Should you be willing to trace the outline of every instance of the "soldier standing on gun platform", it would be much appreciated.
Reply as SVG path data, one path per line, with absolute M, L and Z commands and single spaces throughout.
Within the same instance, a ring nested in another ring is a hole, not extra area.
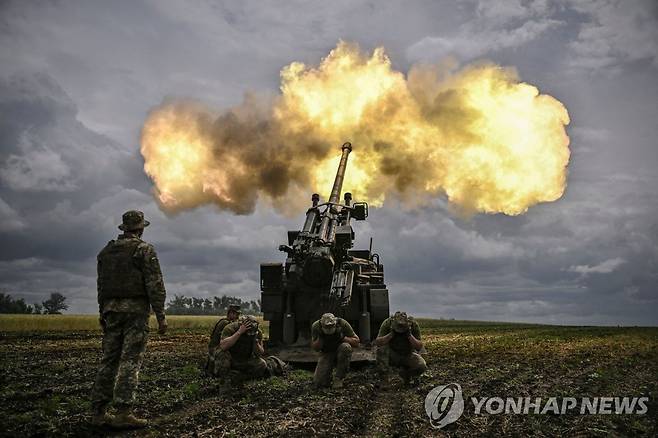
M 100 315 L 100 324 L 103 330 L 103 354 L 92 393 L 93 425 L 107 425 L 118 428 L 146 427 L 148 420 L 136 418 L 132 410 L 139 372 L 146 346 L 149 327 L 149 309 L 155 313 L 159 325 L 158 333 L 164 334 L 167 328 L 164 310 L 166 293 L 157 256 L 153 246 L 140 239 L 145 227 L 149 225 L 141 211 L 129 211 L 123 214 L 123 222 L 118 228 L 124 232 L 117 239 L 109 242 L 98 255 L 98 299 Z M 107 411 L 112 400 L 117 411 L 117 416 L 110 415 Z
M 343 380 L 348 371 L 353 348 L 358 347 L 360 340 L 349 323 L 342 318 L 338 318 L 331 313 L 325 313 L 319 320 L 314 322 L 311 328 L 311 347 L 315 350 L 321 352 L 314 374 L 314 383 L 317 388 L 329 385 L 334 365 L 336 369 L 336 377 L 332 385 L 334 389 L 343 388 Z
M 241 313 L 241 309 L 239 305 L 229 305 L 228 308 L 226 317 L 219 320 L 216 324 L 211 335 L 208 347 L 208 356 L 205 369 L 209 375 L 217 377 L 221 374 L 219 367 L 217 367 L 218 362 L 216 359 L 216 355 L 222 351 L 219 347 L 223 330 L 229 323 L 237 321 Z
M 382 322 L 375 344 L 377 345 L 377 366 L 384 380 L 390 367 L 400 368 L 399 374 L 404 380 L 405 385 L 409 385 L 412 380 L 416 380 L 427 368 L 426 362 L 419 353 L 423 346 L 421 339 L 420 328 L 417 322 L 403 312 L 398 312 Z

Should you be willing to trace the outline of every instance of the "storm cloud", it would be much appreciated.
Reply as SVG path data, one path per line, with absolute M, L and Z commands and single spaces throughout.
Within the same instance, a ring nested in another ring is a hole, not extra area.
M 524 216 L 479 215 L 467 220 L 454 215 L 441 196 L 413 209 L 388 200 L 382 208 L 372 208 L 368 221 L 355 224 L 359 246 L 366 246 L 371 236 L 385 266 L 393 306 L 421 316 L 577 324 L 658 325 L 658 127 L 655 122 L 658 111 L 658 12 L 654 1 L 623 3 L 611 1 L 575 2 L 555 1 L 453 2 L 247 2 L 55 2 L 49 3 L 3 2 L 0 13 L 0 289 L 29 302 L 39 302 L 56 289 L 69 297 L 72 312 L 95 312 L 95 255 L 105 242 L 115 236 L 123 210 L 141 208 L 152 223 L 144 236 L 158 248 L 169 294 L 258 296 L 258 263 L 284 259 L 276 249 L 289 229 L 300 228 L 303 212 L 290 219 L 259 203 L 251 216 L 236 216 L 209 206 L 167 217 L 156 205 L 138 150 L 140 129 L 149 111 L 170 97 L 189 97 L 221 109 L 237 105 L 248 91 L 275 93 L 280 69 L 294 60 L 315 64 L 341 39 L 356 42 L 366 49 L 384 45 L 395 67 L 404 72 L 417 61 L 437 62 L 449 56 L 453 63 L 486 60 L 517 68 L 519 76 L 562 101 L 569 110 L 572 155 L 566 193 L 559 201 L 533 207 Z

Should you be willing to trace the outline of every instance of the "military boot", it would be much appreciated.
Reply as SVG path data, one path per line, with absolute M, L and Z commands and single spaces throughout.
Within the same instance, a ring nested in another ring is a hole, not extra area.
M 114 420 L 111 424 L 112 427 L 119 429 L 125 429 L 142 428 L 148 426 L 148 420 L 139 418 L 134 415 L 131 410 L 122 410 L 117 413 Z
M 107 407 L 103 407 L 95 410 L 91 421 L 92 425 L 97 426 L 103 426 L 111 424 L 115 421 L 115 417 L 107 412 Z
M 268 369 L 270 376 L 285 376 L 289 370 L 289 366 L 282 360 L 275 356 L 269 356 L 265 359 L 268 366 Z

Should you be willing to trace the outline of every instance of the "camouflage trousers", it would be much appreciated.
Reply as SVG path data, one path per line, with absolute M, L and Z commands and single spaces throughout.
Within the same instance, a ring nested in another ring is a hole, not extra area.
M 246 360 L 236 360 L 232 357 L 230 352 L 217 348 L 209 363 L 208 368 L 210 374 L 215 377 L 230 377 L 231 371 L 236 372 L 243 377 L 250 378 L 261 378 L 270 376 L 270 369 L 266 361 L 259 357 L 252 357 Z
M 352 353 L 352 348 L 350 344 L 344 342 L 340 344 L 335 352 L 324 352 L 320 354 L 320 357 L 316 366 L 313 380 L 316 387 L 321 387 L 328 386 L 331 382 L 333 368 L 336 367 L 336 378 L 341 379 L 345 377 L 348 371 Z
M 220 377 L 219 373 L 221 372 L 221 367 L 218 369 L 216 363 L 222 358 L 218 356 L 218 361 L 215 360 L 216 355 L 221 356 L 216 352 L 220 350 L 218 347 L 216 351 L 212 351 L 214 352 L 208 354 L 205 366 L 205 370 L 207 375 L 215 377 Z
M 96 410 L 106 407 L 113 400 L 116 407 L 120 409 L 132 406 L 138 381 L 138 377 L 146 346 L 149 328 L 148 323 L 148 315 L 132 313 L 114 312 L 107 312 L 105 316 L 106 325 L 102 344 L 103 354 L 92 392 L 92 407 Z
M 377 363 L 377 367 L 380 372 L 389 372 L 391 368 L 399 368 L 399 375 L 404 379 L 420 376 L 424 372 L 427 370 L 427 364 L 420 354 L 413 352 L 406 355 L 397 353 L 386 345 L 378 347 L 376 355 Z

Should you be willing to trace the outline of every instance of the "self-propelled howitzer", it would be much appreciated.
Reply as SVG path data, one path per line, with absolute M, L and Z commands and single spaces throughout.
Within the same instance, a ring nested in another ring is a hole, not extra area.
M 372 253 L 372 240 L 369 250 L 352 250 L 354 236 L 351 220 L 365 220 L 368 215 L 368 205 L 364 202 L 352 202 L 352 193 L 346 192 L 340 204 L 340 197 L 349 154 L 353 150 L 350 142 L 342 145 L 342 154 L 331 193 L 327 202 L 321 204 L 319 194 L 312 194 L 312 205 L 307 211 L 302 230 L 288 231 L 288 244 L 279 247 L 287 256 L 285 263 L 261 263 L 261 294 L 264 319 L 269 321 L 269 338 L 271 346 L 279 349 L 279 356 L 284 360 L 302 362 L 314 362 L 317 357 L 310 349 L 310 331 L 312 323 L 324 313 L 330 312 L 347 320 L 359 335 L 363 348 L 355 350 L 351 360 L 370 360 L 374 358 L 369 346 L 377 333 L 380 323 L 389 316 L 388 291 L 384 282 L 384 269 L 377 254 Z

